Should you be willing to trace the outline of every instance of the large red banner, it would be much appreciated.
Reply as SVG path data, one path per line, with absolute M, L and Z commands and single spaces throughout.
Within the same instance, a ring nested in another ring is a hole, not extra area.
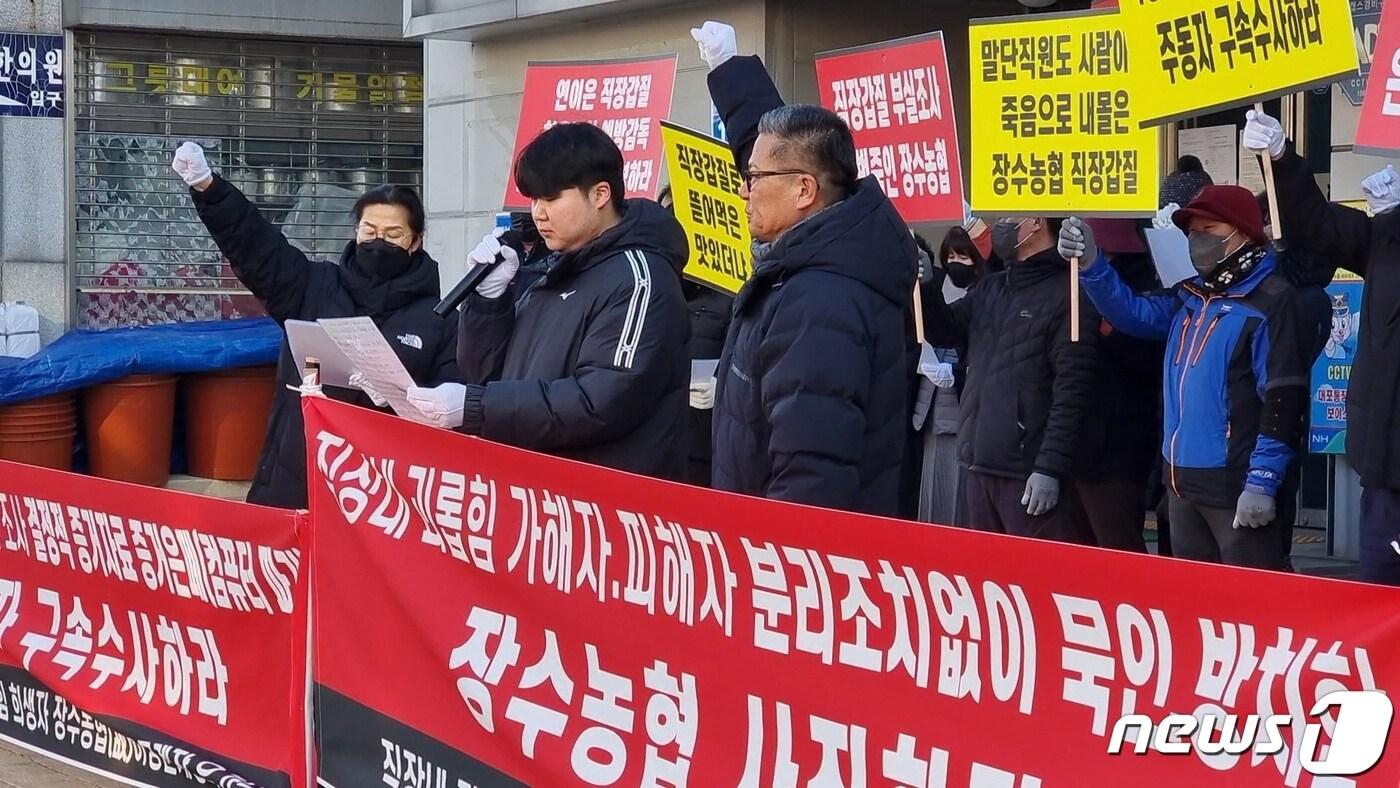
M 1383 5 L 1371 72 L 1368 79 L 1355 142 L 1356 151 L 1385 156 L 1400 154 L 1400 2 L 1392 1 Z
M 587 122 L 599 126 L 613 138 L 623 154 L 626 197 L 656 198 L 659 188 L 664 156 L 659 123 L 669 116 L 674 88 L 677 57 L 674 53 L 661 56 L 612 60 L 531 63 L 527 66 L 520 115 L 511 162 L 515 162 L 526 145 L 545 130 L 558 123 Z M 512 173 L 508 178 L 504 202 L 506 208 L 528 208 L 531 202 L 521 194 Z
M 307 783 L 307 628 L 299 514 L 116 483 L 0 461 L 0 738 L 135 785 L 165 788 L 192 786 L 303 788 Z
M 839 114 L 852 130 L 857 150 L 857 165 L 861 176 L 874 175 L 906 222 L 960 222 L 964 219 L 962 178 L 956 123 L 944 41 L 941 31 L 911 38 L 819 54 L 815 61 L 821 103 Z
M 336 788 L 464 785 L 901 786 L 1394 786 L 1400 775 L 1400 752 L 1388 752 L 1362 777 L 1313 777 L 1366 749 L 1355 707 L 1315 714 L 1314 701 L 1337 692 L 1400 688 L 1400 590 L 1090 549 L 828 511 L 706 491 L 542 456 L 320 400 L 306 400 L 314 540 L 315 671 L 322 780 Z M 1278 734 L 1223 752 L 1219 725 L 1247 731 L 1252 715 L 1268 718 Z M 1119 718 L 1134 713 L 1183 754 L 1135 753 L 1148 728 L 1120 726 Z M 1216 733 L 1194 739 L 1172 712 L 1211 722 Z M 1124 755 L 1108 754 L 1118 728 L 1126 739 Z M 1346 757 L 1327 761 L 1346 729 Z

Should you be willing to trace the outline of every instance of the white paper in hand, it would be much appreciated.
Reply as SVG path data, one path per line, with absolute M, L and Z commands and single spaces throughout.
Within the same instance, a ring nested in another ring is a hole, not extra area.
M 1195 277 L 1197 273 L 1191 261 L 1187 236 L 1178 228 L 1174 226 L 1162 229 L 1146 229 L 1146 236 L 1157 272 L 1164 286 L 1172 287 L 1181 282 Z
M 322 385 L 350 388 L 349 377 L 354 371 L 353 363 L 330 337 L 319 323 L 310 321 L 288 320 L 284 325 L 294 362 L 299 369 L 308 357 L 314 357 L 321 363 L 320 378 Z
M 423 424 L 432 424 L 421 412 L 407 401 L 407 389 L 416 384 L 378 328 L 369 317 L 324 319 L 318 321 L 329 337 L 347 357 L 355 370 L 362 374 L 372 387 L 388 401 L 390 406 L 400 417 Z

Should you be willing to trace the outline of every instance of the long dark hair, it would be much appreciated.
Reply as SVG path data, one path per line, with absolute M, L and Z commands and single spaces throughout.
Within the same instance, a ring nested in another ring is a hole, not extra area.
M 948 231 L 941 244 L 938 253 L 935 259 L 937 263 L 946 267 L 950 254 L 955 253 L 968 258 L 973 261 L 973 267 L 979 279 L 1004 268 L 999 261 L 993 261 L 984 257 L 966 230 L 961 227 L 955 226 Z

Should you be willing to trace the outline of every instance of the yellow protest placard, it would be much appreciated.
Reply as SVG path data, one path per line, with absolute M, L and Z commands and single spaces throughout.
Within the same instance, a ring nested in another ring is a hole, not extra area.
M 1358 61 L 1349 0 L 1120 0 L 1120 12 L 1132 55 L 1134 92 L 1151 97 L 1141 121 L 1154 125 L 1334 82 L 1357 71 Z
M 970 23 L 971 209 L 981 215 L 1082 216 L 1136 216 L 1157 211 L 1159 130 L 1139 128 L 1152 97 L 1133 90 L 1128 44 L 1118 14 L 1109 10 L 975 20 Z
M 662 121 L 662 136 L 674 202 L 675 215 L 685 230 L 690 245 L 690 259 L 685 269 L 685 275 L 701 283 L 730 294 L 736 294 L 751 274 L 752 245 L 743 200 L 739 195 L 742 179 L 734 163 L 733 154 L 725 143 L 678 125 Z

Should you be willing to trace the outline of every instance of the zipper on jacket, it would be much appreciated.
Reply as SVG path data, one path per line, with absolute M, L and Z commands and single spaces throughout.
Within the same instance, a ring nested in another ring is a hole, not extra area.
M 1189 311 L 1184 317 L 1181 328 L 1181 336 L 1183 340 L 1183 344 L 1179 347 L 1175 363 L 1179 366 L 1182 362 L 1182 357 L 1185 347 L 1185 342 L 1191 318 Z
M 1222 315 L 1217 314 L 1212 320 L 1201 343 L 1195 350 L 1194 356 L 1190 362 L 1191 367 L 1196 366 L 1203 354 L 1205 346 L 1206 348 L 1212 335 L 1222 318 Z
M 1177 462 L 1177 444 L 1182 425 L 1185 421 L 1184 414 L 1185 401 L 1184 396 L 1185 379 L 1190 365 L 1181 363 L 1183 348 L 1188 347 L 1185 341 L 1178 351 L 1177 363 L 1180 368 L 1178 379 L 1178 423 L 1173 432 L 1169 447 L 1169 464 L 1172 490 L 1177 497 L 1181 497 L 1176 474 Z M 1211 304 L 1216 299 L 1214 295 L 1206 297 L 1192 332 L 1189 344 L 1191 352 L 1186 353 L 1186 358 L 1190 358 L 1195 349 L 1195 341 L 1201 333 L 1201 327 Z M 1183 330 L 1183 341 L 1187 337 Z M 1191 320 L 1188 312 L 1187 323 Z

